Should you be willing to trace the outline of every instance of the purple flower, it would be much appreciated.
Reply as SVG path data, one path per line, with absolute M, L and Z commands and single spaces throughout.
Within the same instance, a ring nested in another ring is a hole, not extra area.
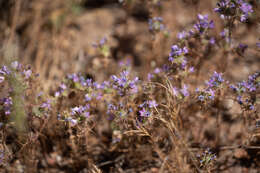
M 136 77 L 132 80 L 129 79 L 129 71 L 125 70 L 121 72 L 119 77 L 112 75 L 111 78 L 113 81 L 112 85 L 115 90 L 117 90 L 118 94 L 122 96 L 128 94 L 133 94 L 137 92 L 138 90 L 137 83 L 139 82 L 139 78 L 137 77 Z
M 175 87 L 173 87 L 172 91 L 174 96 L 179 97 L 177 98 L 182 98 L 182 96 L 186 97 L 189 96 L 189 93 L 187 85 L 184 84 L 183 88 L 181 89 L 179 89 Z
M 198 98 L 200 101 L 204 101 L 205 97 L 203 95 L 199 95 Z
M 149 73 L 148 73 L 147 77 L 148 81 L 152 81 L 150 80 L 155 76 L 153 74 Z
M 254 108 L 254 105 L 250 105 L 249 108 L 250 110 L 254 110 L 255 106 Z
M 10 97 L 6 98 L 3 99 L 4 106 L 9 106 L 13 104 L 12 102 L 12 98 Z
M 178 45 L 174 45 L 171 47 L 171 51 L 169 55 L 169 61 L 172 62 L 176 59 L 177 59 L 183 56 L 188 53 L 188 49 L 186 47 L 182 48 L 181 49 Z
M 193 73 L 194 71 L 194 67 L 190 67 L 189 70 L 190 73 Z
M 7 66 L 2 66 L 2 68 L 0 70 L 0 74 L 3 75 L 9 75 L 11 73 L 9 69 L 8 70 Z
M 187 85 L 184 84 L 183 88 L 179 91 L 183 94 L 184 98 L 185 97 L 189 96 L 189 93 Z
M 93 79 L 89 78 L 87 79 L 86 80 L 87 86 L 91 87 L 92 85 L 92 80 Z M 95 82 L 93 83 L 94 87 L 97 87 L 98 83 Z
M 143 109 L 139 111 L 140 115 L 140 116 L 144 117 L 148 117 L 152 114 L 144 108 L 141 108 Z
M 220 14 L 221 18 L 226 19 L 231 19 L 232 16 L 240 16 L 240 20 L 241 22 L 245 22 L 248 18 L 250 12 L 251 14 L 253 11 L 252 6 L 248 3 L 244 2 L 244 0 L 233 1 L 229 0 L 221 0 L 221 1 L 217 3 L 217 5 L 218 7 L 214 9 L 214 11 Z
M 60 86 L 60 87 L 62 90 L 66 90 L 67 88 L 67 87 L 63 82 Z
M 5 115 L 10 115 L 11 113 L 11 109 L 12 103 L 13 105 L 12 98 L 10 97 L 6 97 L 1 99 L 0 100 L 0 104 L 4 105 L 3 106 L 3 110 L 5 111 Z
M 32 72 L 29 68 L 28 70 L 24 70 L 24 72 L 23 72 L 25 76 L 26 80 L 27 79 L 31 76 Z
M 248 45 L 241 43 L 240 43 L 237 48 L 239 52 L 240 51 L 242 53 L 246 52 L 245 51 L 248 47 Z
M 260 47 L 260 42 L 257 42 L 256 45 L 259 49 Z
M 55 97 L 59 97 L 67 88 L 67 86 L 63 83 L 61 84 L 60 85 L 58 89 L 59 90 L 55 92 Z
M 206 84 L 207 84 L 209 88 L 216 87 L 220 86 L 224 81 L 223 77 L 222 79 L 222 74 L 221 73 L 217 73 L 216 70 L 212 76 L 209 81 L 206 82 Z
M 157 32 L 165 30 L 165 27 L 163 23 L 163 19 L 160 17 L 154 17 L 148 20 L 149 27 L 149 30 L 152 32 Z
M 177 34 L 178 39 L 180 39 L 181 40 L 186 38 L 187 37 L 187 33 L 184 31 L 181 32 Z
M 69 117 L 64 120 L 70 122 L 74 127 L 78 122 L 78 120 L 74 119 L 70 117 Z
M 74 73 L 72 74 L 67 75 L 68 79 L 72 80 L 74 82 L 78 82 L 79 80 L 79 78 L 77 74 Z
M 253 11 L 252 6 L 249 4 L 244 2 L 244 4 L 243 2 L 240 8 L 243 12 L 244 13 L 246 14 L 254 12 Z
M 212 100 L 214 100 L 215 94 L 214 90 L 210 89 L 209 90 L 208 92 L 207 90 L 208 96 L 208 98 Z
M 105 37 L 104 37 L 100 40 L 99 44 L 102 46 L 107 42 L 107 38 Z
M 153 101 L 148 101 L 149 107 L 150 108 L 157 107 L 158 105 L 155 100 L 151 100 Z
M 159 68 L 155 68 L 154 73 L 157 74 L 161 72 L 161 69 Z
M 88 94 L 86 94 L 85 97 L 85 101 L 87 102 L 91 101 L 91 96 Z
M 236 84 L 238 85 L 231 85 L 230 87 L 233 91 L 239 93 L 237 94 L 243 93 L 247 91 L 249 92 L 253 92 L 257 90 L 257 87 L 258 89 L 260 85 L 259 76 L 260 78 L 260 73 L 256 73 L 254 74 L 249 76 L 247 81 L 243 81 Z
M 94 43 L 91 45 L 95 48 L 100 48 L 104 46 L 107 42 L 107 38 L 105 37 L 103 37 L 98 43 Z
M 173 94 L 174 96 L 178 96 L 179 92 L 177 88 L 175 87 L 172 88 Z
M 197 30 L 201 35 L 205 30 L 214 28 L 214 24 L 213 20 L 209 21 L 208 19 L 208 15 L 204 15 L 198 14 L 198 22 L 194 25 L 194 29 Z
M 83 115 L 86 119 L 87 118 L 90 116 L 90 113 L 88 112 L 84 112 Z
M 51 100 L 47 100 L 46 102 L 42 103 L 40 107 L 45 109 L 45 107 L 48 111 L 51 110 Z
M 243 96 L 237 96 L 237 99 L 238 103 L 242 105 L 243 104 L 242 97 Z
M 215 38 L 211 37 L 213 38 L 210 38 L 209 43 L 213 45 L 215 44 Z

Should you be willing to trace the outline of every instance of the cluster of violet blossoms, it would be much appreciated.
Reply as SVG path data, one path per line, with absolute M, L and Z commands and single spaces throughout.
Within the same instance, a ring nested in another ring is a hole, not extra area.
M 65 117 L 62 117 L 59 113 L 58 116 L 58 120 L 64 121 L 66 122 L 70 122 L 73 126 L 77 124 L 83 119 L 85 119 L 89 117 L 90 116 L 90 112 L 89 111 L 90 107 L 87 103 L 85 106 L 78 106 L 71 108 L 70 114 Z
M 208 147 L 202 154 L 203 155 L 199 155 L 198 153 L 197 157 L 200 158 L 200 164 L 203 168 L 203 166 L 207 166 L 212 163 L 212 162 L 216 160 L 217 156 L 216 158 L 216 154 L 213 153 L 213 151 L 212 153 Z
M 198 22 L 194 25 L 194 29 L 201 34 L 205 32 L 205 31 L 209 29 L 213 29 L 214 28 L 214 24 L 213 20 L 209 21 L 207 13 L 206 15 L 204 15 L 198 14 L 197 19 L 198 17 Z
M 258 72 L 254 74 L 249 76 L 247 81 L 243 81 L 236 84 L 238 85 L 230 85 L 230 87 L 237 95 L 237 99 L 236 97 L 237 102 L 245 108 L 250 108 L 248 109 L 253 110 L 254 108 L 254 101 L 247 98 L 243 99 L 243 94 L 250 93 L 252 93 L 256 91 L 260 86 L 260 73 Z
M 6 76 L 10 74 L 12 72 L 6 67 L 8 66 L 2 66 L 2 68 L 0 70 L 0 83 L 1 83 L 5 80 Z
M 84 118 L 88 118 L 90 114 L 90 112 L 88 111 L 90 108 L 89 104 L 84 105 L 86 106 L 78 106 L 71 108 L 71 114 L 70 112 L 71 116 L 77 116 L 75 115 L 86 117 Z
M 138 89 L 137 82 L 138 84 L 139 80 L 138 77 L 136 77 L 132 80 L 129 79 L 129 71 L 127 70 L 125 70 L 120 73 L 119 77 L 118 77 L 115 75 L 113 75 L 111 76 L 112 80 L 112 86 L 117 92 L 120 96 L 123 96 L 129 94 L 133 94 L 137 93 Z
M 248 3 L 243 0 L 235 0 L 237 1 L 231 0 L 221 0 L 221 1 L 217 3 L 217 5 L 218 7 L 213 10 L 218 13 L 219 13 L 222 19 L 229 19 L 234 16 L 236 16 L 240 17 L 240 21 L 243 22 L 244 22 L 249 18 L 249 14 L 253 12 L 252 6 Z
M 170 52 L 168 60 L 172 63 L 174 63 L 182 66 L 181 67 L 183 70 L 186 67 L 187 61 L 185 57 L 185 56 L 188 52 L 188 49 L 185 47 L 182 48 L 177 45 L 173 45 L 171 48 L 171 52 Z
M 67 88 L 67 86 L 63 83 L 61 84 L 60 84 L 58 89 L 55 93 L 55 97 L 58 97 L 62 95 Z
M 173 95 L 180 99 L 187 97 L 190 95 L 188 90 L 188 86 L 184 84 L 182 88 L 180 89 L 179 89 L 175 87 L 172 88 L 172 91 Z
M 206 83 L 207 87 L 205 89 L 201 90 L 198 88 L 197 87 L 196 92 L 199 94 L 198 99 L 200 101 L 205 101 L 207 99 L 214 100 L 215 96 L 215 93 L 216 89 L 220 88 L 222 84 L 223 84 L 225 80 L 222 78 L 222 74 L 215 71 L 209 81 L 206 81 Z
M 150 116 L 152 112 L 152 108 L 156 108 L 158 105 L 155 100 L 149 100 L 151 101 L 146 101 L 139 105 L 139 107 L 141 110 L 139 112 L 141 117 L 148 117 Z
M 113 105 L 115 104 L 109 103 L 107 105 L 107 113 L 106 111 L 107 115 L 111 116 L 108 118 L 112 119 L 116 117 L 114 116 L 124 117 L 128 115 L 129 113 L 133 112 L 132 108 L 131 107 L 129 108 L 124 104 L 121 102 L 117 105 Z
M 154 33 L 158 32 L 163 31 L 166 29 L 165 24 L 164 26 L 162 17 L 154 17 L 148 20 L 149 30 L 150 32 Z
M 12 103 L 13 105 L 12 98 L 10 97 L 4 97 L 6 98 L 1 98 L 0 101 L 0 105 L 2 105 L 5 115 L 10 115 L 11 113 L 11 109 Z
M 197 23 L 195 23 L 193 27 L 189 32 L 183 31 L 178 33 L 177 36 L 178 39 L 181 40 L 187 39 L 194 36 L 200 36 L 210 29 L 212 29 L 214 28 L 214 24 L 213 20 L 209 20 L 208 16 L 207 14 L 203 15 L 202 14 L 198 14 L 197 19 L 198 19 Z M 214 41 L 216 41 L 212 38 L 211 37 L 210 43 L 214 44 Z

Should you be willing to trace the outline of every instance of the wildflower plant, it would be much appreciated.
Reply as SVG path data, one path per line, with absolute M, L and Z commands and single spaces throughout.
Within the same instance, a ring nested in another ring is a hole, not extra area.
M 109 165 L 109 170 L 116 172 L 122 172 L 124 165 L 134 166 L 132 158 L 136 156 L 136 151 L 147 151 L 147 157 L 138 156 L 138 160 L 153 159 L 151 168 L 156 167 L 155 171 L 166 172 L 198 172 L 204 171 L 213 172 L 221 167 L 221 161 L 230 156 L 222 156 L 222 146 L 233 144 L 232 137 L 225 137 L 219 138 L 220 134 L 226 133 L 230 122 L 240 123 L 240 119 L 236 117 L 240 108 L 245 118 L 251 119 L 257 131 L 259 124 L 259 100 L 260 72 L 250 75 L 247 80 L 240 82 L 229 81 L 229 68 L 222 68 L 215 65 L 203 69 L 203 63 L 212 57 L 218 59 L 213 53 L 209 53 L 214 46 L 216 54 L 222 56 L 221 52 L 228 52 L 223 41 L 236 44 L 235 51 L 229 51 L 230 56 L 242 55 L 252 47 L 232 38 L 233 30 L 237 27 L 236 22 L 247 22 L 254 11 L 251 4 L 243 0 L 220 0 L 215 10 L 225 22 L 224 31 L 217 37 L 213 36 L 214 22 L 207 14 L 198 14 L 197 21 L 192 22 L 191 29 L 183 30 L 177 34 L 177 38 L 168 51 L 169 56 L 161 56 L 165 63 L 160 66 L 152 66 L 153 70 L 145 74 L 147 79 L 134 72 L 130 63 L 115 70 L 118 71 L 103 81 L 95 80 L 95 76 L 87 77 L 81 73 L 68 74 L 55 89 L 46 93 L 37 87 L 36 75 L 30 66 L 23 66 L 17 60 L 0 68 L 0 146 L 9 150 L 0 150 L 0 162 L 5 162 L 7 152 L 12 154 L 10 165 L 18 159 L 24 164 L 28 173 L 31 165 L 43 172 L 54 167 L 58 169 L 70 169 L 74 172 L 84 172 L 85 167 L 93 163 L 97 164 L 97 170 L 101 169 L 108 170 L 105 166 Z M 256 160 L 255 153 L 251 154 L 252 150 L 259 149 L 259 141 L 253 141 L 245 135 L 247 130 L 242 129 L 238 134 L 237 141 L 242 145 L 227 147 L 223 149 L 244 149 L 250 160 Z M 148 21 L 150 33 L 154 34 L 165 32 L 166 28 L 161 17 L 154 17 Z M 105 57 L 110 56 L 108 41 L 104 38 L 93 46 Z M 19 141 L 13 140 L 11 145 L 8 140 L 16 138 L 16 134 L 10 131 L 11 127 L 15 127 L 24 134 L 24 140 Z M 196 158 L 194 155 L 196 151 L 213 145 L 215 153 L 207 149 Z M 217 70 L 203 83 L 207 73 L 211 67 Z M 224 100 L 236 108 L 235 113 L 229 112 Z M 222 63 L 228 65 L 230 59 L 226 58 Z M 230 102 L 230 98 L 237 102 L 238 107 Z M 33 159 L 27 157 L 29 151 Z M 256 133 L 250 136 L 258 137 Z M 203 107 L 210 108 L 204 111 Z M 250 124 L 243 126 L 248 128 Z M 231 160 L 237 159 L 233 156 Z M 129 158 L 125 153 L 130 154 Z M 210 130 L 206 129 L 210 125 Z M 218 159 L 219 164 L 215 164 Z
M 152 34 L 161 33 L 159 32 L 163 33 L 163 35 L 167 37 L 169 36 L 169 32 L 166 27 L 163 23 L 163 18 L 161 17 L 155 17 L 151 18 L 148 20 L 149 30 Z
M 101 54 L 102 55 L 105 57 L 108 57 L 110 54 L 110 48 L 108 44 L 107 43 L 107 38 L 106 37 L 102 38 L 98 43 L 93 43 L 93 47 L 97 49 Z
M 215 162 L 217 157 L 216 158 L 216 154 L 213 153 L 213 151 L 212 153 L 208 147 L 201 155 L 197 155 L 197 156 L 200 160 L 200 167 L 209 171 L 212 169 L 214 162 Z
M 232 84 L 231 83 L 230 88 L 236 95 L 236 101 L 240 104 L 243 109 L 248 110 L 254 110 L 255 108 L 256 100 L 254 94 L 260 86 L 260 73 L 258 72 L 254 74 L 249 76 L 247 81 L 243 81 L 236 84 L 237 85 Z
M 225 81 L 223 78 L 221 73 L 218 73 L 215 71 L 210 79 L 210 80 L 205 82 L 206 84 L 206 88 L 202 89 L 202 90 L 198 88 L 197 87 L 196 92 L 198 95 L 198 100 L 204 102 L 202 101 L 209 100 L 214 100 L 215 98 L 215 92 L 220 89 L 222 89 L 223 85 Z
M 218 13 L 219 13 L 221 18 L 223 19 L 232 20 L 237 19 L 242 22 L 246 22 L 248 19 L 253 10 L 252 6 L 246 1 L 244 0 L 221 0 L 221 1 L 217 3 L 217 7 L 213 10 Z

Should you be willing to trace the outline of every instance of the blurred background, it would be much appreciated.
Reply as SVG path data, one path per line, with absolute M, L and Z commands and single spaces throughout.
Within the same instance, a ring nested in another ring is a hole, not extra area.
M 56 82 L 61 80 L 67 73 L 80 72 L 92 77 L 99 81 L 106 78 L 117 70 L 117 65 L 123 61 L 130 61 L 136 71 L 140 73 L 141 78 L 145 74 L 153 67 L 158 66 L 167 61 L 171 46 L 175 41 L 177 33 L 194 24 L 198 13 L 209 14 L 209 18 L 214 20 L 216 24 L 215 34 L 217 37 L 223 28 L 221 21 L 217 15 L 212 10 L 215 6 L 217 1 L 213 0 L 115 0 L 4 0 L 0 0 L 0 36 L 1 48 L 0 63 L 12 60 L 18 60 L 25 64 L 30 64 L 36 72 L 40 74 L 40 79 L 44 81 L 44 89 L 49 90 Z M 231 78 L 238 79 L 242 79 L 251 72 L 259 69 L 259 58 L 253 52 L 245 58 L 234 59 L 233 68 Z M 260 35 L 259 26 L 252 21 L 240 26 L 237 32 L 237 37 L 244 43 L 253 45 L 257 40 L 256 35 Z M 148 19 L 156 16 L 160 16 L 164 19 L 164 23 L 169 31 L 169 37 L 157 36 L 156 37 L 149 32 Z M 97 49 L 93 48 L 93 44 L 105 37 L 107 38 L 107 43 L 110 47 L 108 56 L 105 60 Z M 211 66 L 219 62 L 219 58 L 209 58 L 210 64 L 204 63 L 206 73 Z M 259 5 L 258 1 L 250 2 L 255 5 Z M 245 38 L 243 33 L 247 33 Z M 258 20 L 253 18 L 249 20 Z M 259 10 L 254 12 L 259 13 Z

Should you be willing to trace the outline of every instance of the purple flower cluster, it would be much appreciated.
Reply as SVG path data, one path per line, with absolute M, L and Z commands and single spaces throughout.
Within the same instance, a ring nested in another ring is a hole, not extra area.
M 150 116 L 152 112 L 152 108 L 156 108 L 158 105 L 155 100 L 149 100 L 151 101 L 146 101 L 139 105 L 139 107 L 141 110 L 139 112 L 141 117 L 148 117 Z
M 121 72 L 119 77 L 118 77 L 114 75 L 111 76 L 112 80 L 112 85 L 115 90 L 117 90 L 118 94 L 121 96 L 129 94 L 133 94 L 137 93 L 138 89 L 138 88 L 137 84 L 139 80 L 138 77 L 136 77 L 132 80 L 129 79 L 129 71 L 127 70 L 125 70 Z
M 126 116 L 133 111 L 131 107 L 130 108 L 126 107 L 128 106 L 126 105 L 121 102 L 117 105 L 113 105 L 115 104 L 109 103 L 107 105 L 107 113 L 106 111 L 107 115 L 111 116 L 108 118 L 112 119 L 116 117 L 114 116 L 120 117 L 124 117 Z
M 149 27 L 149 29 L 152 33 L 161 32 L 159 31 L 164 31 L 165 29 L 165 25 L 163 23 L 163 19 L 160 17 L 154 17 L 148 20 Z
M 5 153 L 5 151 L 4 150 L 0 150 L 0 165 L 2 165 L 4 161 Z
M 93 43 L 92 46 L 96 48 L 101 48 L 107 43 L 107 39 L 108 38 L 104 37 L 97 43 Z
M 85 78 L 79 74 L 76 74 L 75 73 L 67 75 L 67 77 L 72 83 L 76 88 L 83 89 L 87 89 L 87 88 L 92 91 L 96 91 L 100 89 L 103 90 L 105 90 L 110 87 L 110 82 L 108 81 L 104 81 L 104 82 L 100 84 L 96 82 L 92 82 L 94 81 L 90 78 Z M 61 94 L 67 88 L 65 84 L 61 84 L 58 91 L 57 90 L 57 95 Z M 99 95 L 101 94 L 96 94 L 97 95 L 95 96 Z M 95 94 L 94 95 L 91 96 L 94 96 Z
M 11 109 L 13 102 L 12 103 L 12 98 L 10 97 L 7 97 L 0 99 L 0 105 L 2 105 L 5 115 L 10 115 L 11 113 Z
M 224 81 L 223 77 L 222 79 L 222 75 L 221 73 L 217 73 L 215 70 L 212 76 L 209 81 L 206 82 L 206 83 L 208 87 L 208 88 L 219 87 Z
M 88 104 L 84 106 L 78 106 L 71 108 L 71 114 L 70 112 L 71 116 L 79 115 L 77 116 L 84 116 L 82 117 L 88 118 L 90 114 L 88 110 L 90 109 L 90 105 Z
M 69 113 L 65 111 L 63 116 L 60 114 L 57 115 L 58 119 L 58 120 L 68 122 L 70 122 L 73 126 L 86 119 L 89 118 L 90 114 L 90 106 L 91 105 L 87 104 L 84 106 L 76 106 L 72 108 L 71 108 Z
M 260 42 L 257 42 L 256 45 L 259 49 L 260 47 Z
M 252 6 L 248 3 L 247 3 L 242 0 L 238 1 L 240 2 L 240 7 L 241 13 L 240 20 L 241 22 L 245 22 L 248 18 L 249 17 L 249 13 L 252 13 L 253 11 Z
M 185 47 L 182 48 L 177 45 L 173 45 L 171 48 L 171 52 L 170 52 L 168 60 L 172 63 L 174 63 L 182 66 L 181 67 L 183 70 L 186 67 L 187 61 L 185 57 L 185 56 L 188 52 L 188 49 Z
M 152 77 L 153 79 L 154 77 L 162 72 L 162 69 L 157 67 L 157 69 L 156 67 L 152 73 L 148 73 L 147 77 L 148 81 L 151 81 Z
M 243 81 L 236 84 L 238 85 L 230 85 L 230 88 L 235 92 L 239 94 L 241 94 L 247 92 L 252 92 L 256 91 L 257 87 L 258 89 L 260 85 L 260 73 L 258 72 L 254 74 L 249 76 L 247 81 Z
M 195 37 L 200 36 L 206 33 L 209 29 L 213 29 L 214 28 L 214 24 L 213 20 L 209 20 L 208 16 L 207 14 L 203 15 L 199 13 L 197 17 L 198 19 L 197 23 L 194 24 L 193 28 L 188 31 L 189 32 L 184 31 L 180 32 L 177 34 L 177 38 L 180 40 L 184 40 L 189 38 L 192 37 L 197 36 Z M 211 38 L 210 41 L 211 44 L 214 44 L 215 42 L 214 38 Z
M 247 81 L 243 81 L 236 84 L 238 85 L 230 85 L 230 87 L 237 95 L 236 99 L 239 104 L 244 108 L 246 109 L 253 110 L 254 108 L 254 99 L 251 99 L 250 96 L 246 95 L 248 93 L 252 93 L 256 91 L 260 86 L 260 73 L 258 72 L 254 74 L 249 76 Z
M 241 43 L 240 43 L 237 48 L 237 52 L 240 54 L 243 54 L 248 47 L 248 45 Z
M 66 119 L 65 117 L 63 121 L 68 122 L 70 122 L 72 126 L 75 126 L 78 122 L 78 120 L 74 118 L 70 117 L 66 117 Z M 60 113 L 58 116 L 58 119 L 60 119 L 59 116 L 60 118 Z
M 55 97 L 57 97 L 61 96 L 63 92 L 67 89 L 67 86 L 63 83 L 61 84 L 60 85 L 58 89 L 59 90 L 55 92 Z
M 201 34 L 205 32 L 206 30 L 214 28 L 214 24 L 213 20 L 209 21 L 207 13 L 206 15 L 204 15 L 198 14 L 198 22 L 194 25 L 194 29 Z
M 214 9 L 215 12 L 219 13 L 222 19 L 229 19 L 234 16 L 236 16 L 240 17 L 240 21 L 243 22 L 244 22 L 248 19 L 249 15 L 249 14 L 253 12 L 252 6 L 248 3 L 243 0 L 231 1 L 233 0 L 221 0 L 221 1 L 217 3 L 217 8 Z
M 197 87 L 196 91 L 198 94 L 199 95 L 198 98 L 199 101 L 203 101 L 207 99 L 214 100 L 215 96 L 215 93 L 216 89 L 220 88 L 222 84 L 223 84 L 225 80 L 223 78 L 221 73 L 218 73 L 215 71 L 208 82 L 207 80 L 206 83 L 207 87 L 205 89 L 201 90 L 198 88 Z
M 1 83 L 5 80 L 5 76 L 9 75 L 11 72 L 8 68 L 7 66 L 2 66 L 2 68 L 0 70 L 0 83 Z
M 201 167 L 204 167 L 208 165 L 213 161 L 216 160 L 216 154 L 212 153 L 208 147 L 202 154 L 201 156 L 199 155 L 196 156 L 200 158 L 200 161 Z
M 73 73 L 74 74 L 68 74 L 67 77 L 69 79 L 76 83 L 77 82 L 79 81 L 79 76 L 77 74 Z
M 2 68 L 0 70 L 0 74 L 5 75 L 9 75 L 11 72 L 8 68 L 7 66 L 2 66 Z
M 32 70 L 30 69 L 26 69 L 28 70 L 24 70 L 22 74 L 25 76 L 25 79 L 29 79 L 30 78 L 32 74 Z
M 49 98 L 47 101 L 41 104 L 40 108 L 45 109 L 48 111 L 52 110 L 51 109 L 51 101 Z
M 176 97 L 181 99 L 185 97 L 188 97 L 190 95 L 188 90 L 188 86 L 184 84 L 182 88 L 180 89 L 179 89 L 175 87 L 172 88 L 172 92 L 175 97 L 176 95 Z

